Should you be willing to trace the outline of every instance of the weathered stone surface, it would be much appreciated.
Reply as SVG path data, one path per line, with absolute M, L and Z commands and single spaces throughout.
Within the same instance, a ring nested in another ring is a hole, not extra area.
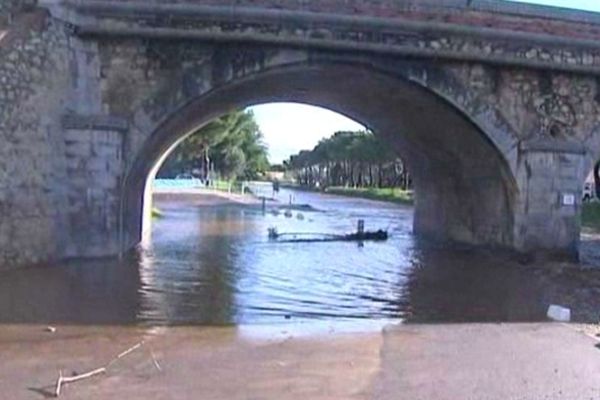
M 255 20 L 248 14 L 231 12 L 237 19 L 203 17 L 205 10 L 187 13 L 170 9 L 169 18 L 150 8 L 141 14 L 113 10 L 67 9 L 48 0 L 50 15 L 17 0 L 0 3 L 0 43 L 0 259 L 0 266 L 14 266 L 63 258 L 113 255 L 136 244 L 141 238 L 145 181 L 163 154 L 182 136 L 229 109 L 269 101 L 299 101 L 327 107 L 346 114 L 371 127 L 400 152 L 414 172 L 417 195 L 415 230 L 425 235 L 475 244 L 506 247 L 526 252 L 549 251 L 573 256 L 578 250 L 580 192 L 585 175 L 600 154 L 600 85 L 600 47 L 585 41 L 600 38 L 600 23 L 586 14 L 581 24 L 571 15 L 548 16 L 525 12 L 503 13 L 477 6 L 467 10 L 449 0 L 436 4 L 379 1 L 240 1 L 238 6 L 303 13 Z M 357 15 L 351 24 L 345 19 L 328 26 L 322 14 Z M 546 37 L 528 41 L 509 40 L 506 30 Z M 219 1 L 190 1 L 179 5 L 224 5 Z M 554 44 L 545 39 L 550 31 L 558 40 Z M 473 35 L 472 27 L 482 28 L 482 36 Z M 574 205 L 564 200 L 574 194 Z M 567 39 L 578 43 L 567 47 Z M 19 18 L 31 23 L 16 24 Z
M 59 155 L 64 151 L 57 141 L 61 133 L 52 118 L 64 107 L 65 87 L 69 86 L 69 78 L 65 74 L 67 57 L 67 37 L 61 25 L 49 19 L 43 30 L 32 29 L 25 35 L 19 35 L 9 42 L 0 41 L 0 140 L 0 152 L 2 160 L 0 164 L 0 208 L 2 212 L 0 219 L 0 266 L 12 267 L 28 263 L 44 262 L 60 257 L 64 238 L 57 234 L 61 225 L 60 213 L 63 208 L 60 178 L 63 174 Z M 1 15 L 20 9 L 25 2 L 14 1 L 0 10 Z

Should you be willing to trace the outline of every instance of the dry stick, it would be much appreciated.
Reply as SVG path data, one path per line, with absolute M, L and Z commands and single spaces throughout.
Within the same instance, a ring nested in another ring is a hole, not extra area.
M 62 375 L 62 370 L 59 370 L 59 377 L 56 384 L 55 393 L 55 397 L 59 397 L 60 395 L 61 388 L 62 384 L 62 380 L 63 376 Z
M 141 341 L 135 345 L 119 354 L 117 357 L 117 359 L 119 359 L 125 356 L 139 348 L 144 344 L 144 341 Z
M 152 360 L 156 368 L 159 372 L 162 372 L 162 369 L 156 358 L 154 353 L 153 350 L 150 350 L 150 355 L 151 353 Z
M 89 378 L 99 374 L 106 373 L 107 369 L 114 363 L 142 346 L 144 344 L 144 340 L 121 353 L 107 364 L 106 367 L 102 367 L 92 371 L 83 374 L 70 377 L 63 377 L 61 369 L 59 372 L 59 378 L 58 378 L 55 390 L 55 397 L 59 397 L 61 390 L 63 384 L 72 383 L 81 380 Z M 161 367 L 157 366 L 159 369 Z
M 117 361 L 136 350 L 140 348 L 144 343 L 144 341 L 142 341 L 124 351 L 118 355 L 112 360 L 108 363 L 107 367 L 111 366 L 113 364 Z
M 92 377 L 96 375 L 101 374 L 106 372 L 106 368 L 102 367 L 92 371 L 82 374 L 70 377 L 63 377 L 62 372 L 63 371 L 59 371 L 59 376 L 56 387 L 55 392 L 55 397 L 59 397 L 62 385 L 74 382 Z

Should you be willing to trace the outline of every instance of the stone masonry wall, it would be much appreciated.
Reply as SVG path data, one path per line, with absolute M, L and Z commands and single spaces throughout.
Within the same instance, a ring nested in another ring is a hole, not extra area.
M 21 0 L 0 0 L 0 26 L 7 26 L 12 19 L 13 15 L 21 9 L 23 1 Z
M 59 182 L 64 181 L 64 167 L 60 158 L 55 156 L 62 152 L 63 145 L 59 139 L 60 135 L 59 115 L 64 102 L 65 88 L 69 86 L 68 67 L 67 37 L 62 27 L 45 18 L 44 23 L 6 42 L 0 42 L 0 268 L 9 268 L 25 264 L 45 262 L 58 256 L 62 245 L 60 237 L 57 233 L 61 231 L 63 218 L 61 214 L 65 207 L 64 197 Z
M 581 181 L 573 178 L 584 174 L 584 165 L 581 154 L 536 151 L 528 152 L 522 155 L 520 172 L 517 178 L 523 191 L 521 202 L 517 211 L 517 217 L 523 222 L 518 227 L 516 233 L 522 247 L 526 248 L 537 248 L 556 249 L 558 243 L 562 243 L 564 247 L 570 247 L 575 255 L 577 254 L 580 225 L 575 213 L 580 205 L 582 188 Z
M 27 13 L 27 0 L 0 1 L 0 187 L 0 268 L 42 262 L 62 257 L 115 255 L 119 244 L 119 216 L 124 184 L 125 173 L 153 139 L 151 135 L 162 123 L 180 111 L 184 105 L 215 88 L 285 64 L 323 61 L 350 62 L 360 55 L 341 56 L 319 51 L 303 51 L 263 46 L 210 44 L 203 42 L 171 41 L 167 42 L 128 38 L 96 40 L 69 35 L 65 26 L 39 10 Z M 576 247 L 579 199 L 568 205 L 563 195 L 578 194 L 585 171 L 600 154 L 600 90 L 597 78 L 581 75 L 492 66 L 471 62 L 404 60 L 399 57 L 368 56 L 369 65 L 417 83 L 461 110 L 498 148 L 510 166 L 506 181 L 516 180 L 515 241 L 522 249 L 559 246 Z M 387 16 L 397 11 L 392 1 L 333 1 L 307 2 L 296 0 L 284 2 L 289 9 L 323 7 L 317 11 L 330 11 L 327 7 L 342 4 L 346 13 L 360 13 L 360 7 L 380 7 L 365 14 Z M 566 53 L 559 49 L 560 62 L 576 65 L 594 64 L 598 55 Z M 465 42 L 437 39 L 422 43 L 416 40 L 415 46 L 440 50 L 464 47 Z M 518 50 L 528 59 L 554 57 L 549 53 L 526 46 Z M 247 0 L 235 4 L 274 6 L 283 2 Z M 489 178 L 465 169 L 469 183 Z M 592 37 L 596 26 L 581 24 Z M 456 152 L 467 161 L 470 148 Z M 495 189 L 488 191 L 495 197 L 504 195 Z M 223 4 L 208 0 L 197 3 Z M 490 47 L 489 55 L 498 50 Z
M 596 80 L 588 77 L 540 71 L 496 68 L 474 63 L 453 63 L 425 67 L 421 64 L 406 65 L 400 62 L 393 72 L 414 81 L 439 94 L 457 106 L 484 131 L 503 153 L 518 186 L 513 212 L 515 217 L 514 243 L 523 250 L 561 246 L 576 252 L 579 227 L 577 217 L 580 205 L 578 196 L 586 167 L 585 157 L 590 158 L 600 147 L 593 143 L 594 131 L 600 120 L 599 88 Z M 187 102 L 208 90 L 223 79 L 234 80 L 278 63 L 277 52 L 248 48 L 232 49 L 224 59 L 219 58 L 226 52 L 209 45 L 180 43 L 147 43 L 137 40 L 122 41 L 104 41 L 101 47 L 102 90 L 103 108 L 110 114 L 119 114 L 133 122 L 128 137 L 128 162 L 132 161 L 156 126 L 175 113 Z M 564 195 L 575 195 L 575 204 L 563 204 Z M 520 147 L 529 143 L 534 143 L 525 150 Z M 495 197 L 506 195 L 492 191 Z M 389 68 L 396 64 L 388 61 Z M 464 153 L 474 150 L 463 148 Z
M 68 221 L 71 232 L 80 234 L 71 236 L 71 240 L 65 252 L 66 257 L 84 254 L 89 257 L 106 255 L 109 251 L 115 252 L 117 248 L 117 231 L 119 208 L 119 193 L 122 170 L 122 136 L 120 132 L 107 130 L 67 129 L 65 133 L 65 138 L 68 185 L 67 195 L 69 214 Z
M 409 64 L 399 62 L 394 73 L 414 81 L 445 98 L 458 107 L 488 135 L 505 157 L 515 180 L 519 188 L 513 210 L 515 218 L 514 243 L 523 250 L 560 246 L 576 251 L 579 226 L 577 218 L 580 206 L 577 194 L 590 161 L 600 150 L 597 128 L 600 121 L 599 89 L 596 79 L 584 76 L 522 69 L 493 67 L 475 63 L 452 63 L 429 65 L 419 63 Z M 99 82 L 102 111 L 108 115 L 124 117 L 131 125 L 124 143 L 124 170 L 130 166 L 158 125 L 178 111 L 183 105 L 222 82 L 234 80 L 279 64 L 279 53 L 271 49 L 239 46 L 219 47 L 203 43 L 171 42 L 170 43 L 135 40 L 105 40 L 99 43 Z M 91 242 L 97 241 L 92 237 L 104 229 L 104 217 L 99 214 L 89 232 Z M 575 204 L 563 204 L 564 196 L 575 195 Z M 106 210 L 114 209 L 115 199 L 105 199 Z M 396 65 L 388 59 L 387 67 Z M 115 237 L 107 232 L 106 238 Z
M 539 248 L 551 249 L 561 246 L 576 254 L 579 240 L 582 183 L 600 154 L 600 85 L 595 77 L 540 71 L 496 68 L 473 64 L 465 64 L 445 67 L 464 90 L 463 96 L 452 96 L 454 102 L 464 109 L 469 110 L 469 117 L 485 116 L 485 120 L 512 133 L 516 141 L 504 149 L 504 156 L 511 167 L 519 188 L 519 196 L 515 208 L 515 238 L 518 247 L 524 250 Z
M 116 3 L 153 4 L 204 5 L 230 7 L 261 8 L 279 10 L 299 11 L 342 15 L 363 16 L 392 19 L 399 18 L 410 20 L 462 24 L 475 27 L 487 28 L 492 27 L 510 30 L 544 34 L 553 34 L 577 38 L 600 39 L 600 23 L 588 21 L 590 13 L 580 13 L 579 19 L 562 19 L 557 13 L 553 19 L 544 13 L 536 17 L 530 13 L 519 15 L 517 11 L 522 8 L 528 8 L 532 6 L 515 3 L 502 4 L 504 12 L 495 12 L 479 7 L 475 4 L 471 7 L 466 6 L 468 1 L 420 0 L 108 0 Z

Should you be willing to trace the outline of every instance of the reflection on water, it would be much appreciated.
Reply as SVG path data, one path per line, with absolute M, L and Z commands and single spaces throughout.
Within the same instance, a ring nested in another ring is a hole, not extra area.
M 51 268 L 28 269 L 3 273 L 0 282 L 0 322 L 200 324 L 270 324 L 317 321 L 365 322 L 376 320 L 380 323 L 403 319 L 424 322 L 459 321 L 517 321 L 542 320 L 549 303 L 581 303 L 580 296 L 595 307 L 600 300 L 594 288 L 580 288 L 533 269 L 513 263 L 504 258 L 466 249 L 448 249 L 415 240 L 411 232 L 412 209 L 403 206 L 308 193 L 294 193 L 297 203 L 310 204 L 316 211 L 302 211 L 302 220 L 294 210 L 291 219 L 273 211 L 273 204 L 264 215 L 258 206 L 214 205 L 215 197 L 206 197 L 195 202 L 165 201 L 158 204 L 165 216 L 154 223 L 152 243 L 127 261 L 75 262 Z M 367 229 L 388 228 L 392 236 L 388 242 L 346 243 L 274 243 L 267 239 L 267 228 L 274 226 L 281 232 L 299 232 L 336 233 L 353 231 L 360 218 L 366 220 Z M 574 310 L 575 318 L 585 319 L 589 315 Z M 288 200 L 290 194 L 284 191 L 279 197 Z
M 259 208 L 227 207 L 183 207 L 179 204 L 163 203 L 160 208 L 169 216 L 155 223 L 153 243 L 150 249 L 143 252 L 141 270 L 143 308 L 141 312 L 142 318 L 184 322 L 193 321 L 216 324 L 231 323 L 267 323 L 291 317 L 295 320 L 322 318 L 372 318 L 398 318 L 401 314 L 390 311 L 406 272 L 397 265 L 410 263 L 410 210 L 384 204 L 374 209 L 371 203 L 305 194 L 296 194 L 296 202 L 309 204 L 320 211 L 301 211 L 303 219 L 298 219 L 298 211 L 294 211 L 291 219 L 268 210 L 264 215 Z M 296 232 L 337 233 L 354 231 L 359 218 L 367 219 L 367 227 L 389 227 L 393 234 L 392 241 L 380 243 L 365 243 L 361 247 L 355 243 L 274 243 L 267 238 L 267 229 L 273 225 L 281 232 Z M 280 197 L 288 199 L 286 192 Z

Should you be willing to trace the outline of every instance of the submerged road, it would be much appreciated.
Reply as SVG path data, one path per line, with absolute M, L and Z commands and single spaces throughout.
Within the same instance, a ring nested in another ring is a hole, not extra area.
M 278 203 L 269 203 L 265 214 L 259 205 L 242 203 L 214 195 L 175 196 L 157 199 L 156 204 L 163 212 L 163 217 L 154 221 L 151 239 L 135 254 L 121 262 L 103 259 L 63 263 L 47 268 L 28 268 L 3 273 L 0 280 L 0 324 L 103 325 L 141 324 L 148 325 L 276 325 L 290 321 L 308 326 L 314 323 L 333 322 L 378 329 L 387 323 L 407 320 L 414 323 L 483 322 L 540 322 L 546 320 L 546 310 L 551 303 L 570 307 L 576 322 L 596 323 L 600 307 L 600 271 L 582 273 L 578 266 L 522 264 L 509 255 L 475 250 L 467 247 L 453 248 L 421 240 L 412 233 L 412 208 L 393 204 L 312 193 L 282 191 Z M 379 242 L 278 243 L 269 240 L 267 232 L 272 226 L 280 232 L 301 232 L 325 234 L 353 232 L 359 219 L 364 219 L 368 230 L 388 229 L 390 240 Z M 295 199 L 296 208 L 287 214 L 290 195 Z
M 331 333 L 314 337 L 293 335 L 281 332 L 268 338 L 256 338 L 232 328 L 168 328 L 144 330 L 112 327 L 60 328 L 55 334 L 44 333 L 42 327 L 0 327 L 0 391 L 2 399 L 20 400 L 52 397 L 59 369 L 66 375 L 90 371 L 108 363 L 117 354 L 144 339 L 146 344 L 109 367 L 106 374 L 65 386 L 60 398 L 95 400 L 126 398 L 130 400 L 202 399 L 243 400 L 251 399 L 304 400 L 336 399 L 425 400 L 481 400 L 600 399 L 600 351 L 596 347 L 596 340 L 577 331 L 577 327 L 558 324 L 455 324 L 451 325 L 414 325 L 390 327 L 383 333 Z
M 222 400 L 278 399 L 483 400 L 600 399 L 600 354 L 596 339 L 577 330 L 584 326 L 542 323 L 548 304 L 556 303 L 571 307 L 575 320 L 596 323 L 600 300 L 598 281 L 571 266 L 528 266 L 498 255 L 466 249 L 449 249 L 422 242 L 411 234 L 412 209 L 383 203 L 314 194 L 289 193 L 300 203 L 310 203 L 315 210 L 294 210 L 292 219 L 285 216 L 285 201 L 270 206 L 266 214 L 255 206 L 228 202 L 216 196 L 168 199 L 159 202 L 165 216 L 156 222 L 151 243 L 138 256 L 119 264 L 104 260 L 9 272 L 0 279 L 0 400 L 42 399 L 52 397 L 60 370 L 67 377 L 109 365 L 105 374 L 65 386 L 60 398 L 93 400 L 125 398 L 129 400 L 206 399 Z M 372 227 L 390 227 L 391 240 L 381 243 L 353 244 L 327 243 L 316 246 L 270 243 L 265 232 L 273 225 L 284 231 L 349 231 L 359 218 L 366 218 Z M 144 345 L 114 363 L 115 356 L 143 341 Z M 58 329 L 48 333 L 48 323 Z

